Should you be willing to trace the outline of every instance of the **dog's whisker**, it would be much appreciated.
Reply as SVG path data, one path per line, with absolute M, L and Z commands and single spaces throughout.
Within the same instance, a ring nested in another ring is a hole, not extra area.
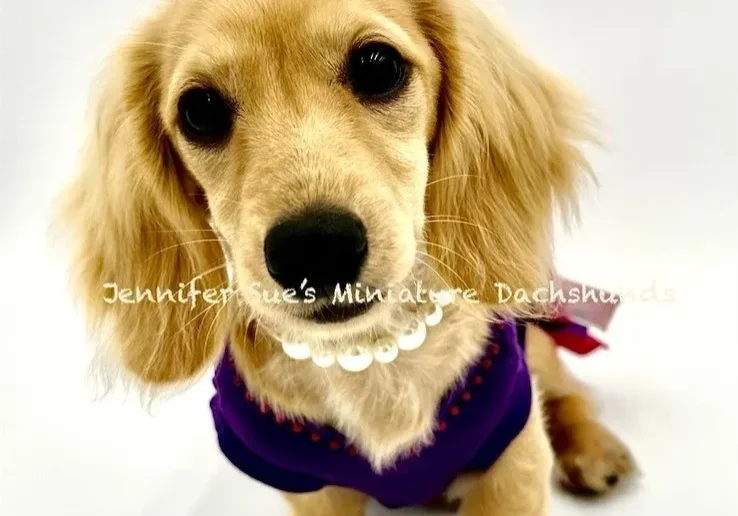
M 445 223 L 452 224 L 456 224 L 473 227 L 490 236 L 495 239 L 500 237 L 493 231 L 477 223 L 470 222 L 464 219 L 431 219 L 426 221 L 426 223 L 431 224 Z M 505 264 L 510 265 L 515 267 L 519 267 L 519 259 L 517 262 L 503 254 L 501 254 L 496 258 Z
M 483 176 L 475 174 L 474 175 L 464 174 L 459 174 L 437 179 L 428 183 L 425 187 L 429 187 L 439 183 L 453 179 L 460 178 L 482 178 Z
M 263 325 L 261 319 L 257 314 L 253 320 L 255 324 L 254 333 L 254 341 L 255 343 L 259 342 L 259 331 L 262 329 Z
M 225 300 L 222 307 L 218 310 L 213 318 L 213 320 L 210 325 L 206 334 L 205 341 L 208 342 L 210 334 L 214 326 L 223 310 L 228 307 L 228 302 L 235 296 L 236 296 L 238 291 L 234 290 L 232 294 Z M 217 305 L 212 305 L 215 306 Z
M 211 268 L 195 277 L 189 284 L 192 284 L 196 279 L 200 279 L 207 275 L 212 274 L 212 273 L 223 269 L 227 267 L 225 263 L 218 266 Z M 218 305 L 213 304 L 188 321 L 184 326 L 180 328 L 179 332 L 183 332 L 189 324 L 203 315 L 212 308 Z M 224 286 L 228 285 L 228 280 L 217 285 L 214 290 L 223 290 Z M 185 287 L 181 288 L 177 291 L 178 294 L 182 292 L 187 285 Z M 237 293 L 237 289 L 233 289 L 233 293 L 230 297 Z M 221 296 L 222 294 L 225 292 L 221 292 Z M 229 300 L 227 298 L 226 302 Z
M 469 258 L 464 256 L 458 252 L 446 246 L 423 240 L 418 240 L 418 242 L 434 247 L 440 248 L 460 258 L 470 265 L 474 268 L 478 266 L 472 262 Z
M 276 332 L 274 331 L 261 314 L 253 314 L 254 320 L 256 321 L 257 327 L 256 325 L 255 335 L 258 335 L 259 330 L 263 334 L 263 338 L 271 338 L 274 340 L 278 340 Z
M 209 304 L 211 305 L 201 311 L 196 315 L 188 320 L 178 331 L 178 333 L 184 333 L 188 326 L 198 319 L 204 315 L 216 306 L 218 306 L 214 304 Z M 215 288 L 221 289 L 228 282 L 223 282 Z
M 445 279 L 439 272 L 435 270 L 435 268 L 417 256 L 416 255 L 415 259 L 436 275 L 439 278 L 446 288 L 451 289 L 451 287 Z
M 220 240 L 216 238 L 217 239 L 202 239 L 191 241 L 178 243 L 160 250 L 147 258 L 146 261 L 150 260 L 170 250 L 176 249 L 184 246 L 197 244 L 200 243 L 220 243 Z
M 201 279 L 208 275 L 223 269 L 227 268 L 227 264 L 224 263 L 217 266 L 211 268 L 201 273 L 196 276 L 182 287 L 177 290 L 176 293 L 178 295 L 185 290 L 187 286 L 192 284 L 196 280 Z
M 456 220 L 469 221 L 461 216 L 450 214 L 439 214 L 437 215 L 429 215 L 425 217 L 425 221 L 434 220 Z
M 489 229 L 479 224 L 467 221 L 468 220 L 460 219 L 438 218 L 439 219 L 432 218 L 425 221 L 431 223 L 455 223 L 455 224 L 471 226 L 493 235 L 495 234 Z
M 206 276 L 213 273 L 214 272 L 227 268 L 227 262 L 226 264 L 225 262 L 221 264 L 211 268 L 197 275 L 194 279 L 201 279 Z
M 209 228 L 195 229 L 182 229 L 164 230 L 156 231 L 153 233 L 164 234 L 175 234 L 179 233 L 202 232 L 213 232 L 213 228 L 207 227 Z
M 165 48 L 173 49 L 183 51 L 187 49 L 184 47 L 171 44 L 158 42 L 148 41 L 138 41 L 130 43 L 133 46 L 147 46 Z
M 433 260 L 443 266 L 457 277 L 465 288 L 468 288 L 468 286 L 462 277 L 451 267 L 447 264 L 441 260 L 427 253 L 419 250 L 415 252 L 429 258 Z M 450 288 L 447 283 L 446 284 L 447 287 Z

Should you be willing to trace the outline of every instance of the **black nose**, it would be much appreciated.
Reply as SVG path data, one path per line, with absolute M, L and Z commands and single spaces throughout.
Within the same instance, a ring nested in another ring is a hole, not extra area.
M 343 286 L 354 283 L 358 278 L 368 250 L 365 227 L 357 217 L 348 212 L 335 209 L 314 209 L 279 223 L 269 231 L 265 240 L 264 250 L 267 267 L 270 274 L 285 289 L 296 289 L 298 295 L 303 294 L 302 283 L 307 280 L 306 288 L 312 287 L 316 289 L 319 297 L 333 292 L 337 284 Z

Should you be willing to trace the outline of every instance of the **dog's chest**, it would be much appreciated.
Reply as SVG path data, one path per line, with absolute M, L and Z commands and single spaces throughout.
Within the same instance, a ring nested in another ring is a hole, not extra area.
M 450 382 L 449 392 L 439 398 L 429 390 L 436 370 L 432 363 L 426 381 L 421 377 L 405 383 L 397 379 L 389 385 L 397 390 L 379 389 L 372 398 L 371 393 L 379 384 L 357 382 L 339 386 L 354 390 L 353 410 L 345 400 L 351 391 L 336 391 L 327 397 L 325 405 L 340 422 L 335 426 L 283 418 L 256 401 L 249 401 L 247 385 L 237 386 L 232 377 L 238 374 L 226 358 L 219 368 L 215 381 L 217 392 L 212 405 L 222 450 L 235 465 L 254 478 L 285 491 L 304 492 L 330 485 L 349 487 L 369 494 L 390 507 L 419 504 L 443 492 L 451 478 L 464 471 L 485 470 L 515 437 L 527 420 L 531 401 L 530 382 L 521 347 L 515 336 L 514 323 L 494 330 L 494 337 L 486 341 L 483 352 L 459 382 Z

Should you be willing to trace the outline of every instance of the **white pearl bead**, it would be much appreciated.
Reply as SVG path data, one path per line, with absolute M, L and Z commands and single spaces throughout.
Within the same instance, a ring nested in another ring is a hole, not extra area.
M 282 345 L 283 351 L 290 357 L 296 360 L 305 360 L 310 358 L 311 354 L 310 349 L 307 343 L 301 342 L 283 342 Z
M 442 307 L 446 307 L 453 303 L 454 299 L 454 295 L 453 291 L 447 290 L 442 290 L 433 293 L 430 299 Z
M 438 325 L 441 321 L 443 317 L 443 310 L 440 304 L 435 304 L 434 307 L 435 307 L 433 312 L 425 316 L 425 322 L 427 326 L 432 327 Z
M 338 364 L 345 370 L 351 372 L 359 372 L 368 368 L 372 363 L 374 358 L 372 353 L 356 347 L 351 353 L 338 355 L 337 360 Z
M 419 348 L 425 341 L 427 333 L 427 326 L 422 322 L 418 322 L 417 327 L 412 333 L 400 335 L 397 342 L 399 349 L 406 351 L 412 351 Z
M 312 357 L 313 362 L 318 366 L 322 368 L 328 368 L 334 365 L 336 361 L 336 355 L 328 353 L 322 355 L 318 354 L 314 354 Z
M 399 348 L 395 340 L 388 338 L 379 342 L 380 346 L 374 352 L 374 357 L 377 362 L 385 364 L 393 362 L 399 356 Z

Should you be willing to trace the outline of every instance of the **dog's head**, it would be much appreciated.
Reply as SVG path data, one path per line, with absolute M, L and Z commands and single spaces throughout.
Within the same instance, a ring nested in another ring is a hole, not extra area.
M 157 294 L 157 289 L 187 296 L 196 289 L 203 300 L 229 296 L 226 261 L 237 286 L 235 297 L 245 301 L 248 313 L 285 328 L 338 333 L 370 328 L 387 315 L 386 307 L 375 305 L 335 305 L 325 301 L 339 285 L 359 283 L 379 290 L 409 282 L 420 265 L 451 288 L 474 289 L 483 303 L 497 304 L 495 282 L 529 290 L 542 283 L 549 273 L 551 220 L 556 206 L 571 207 L 579 169 L 585 163 L 573 142 L 583 136 L 579 102 L 564 85 L 529 59 L 499 27 L 465 0 L 180 0 L 168 4 L 119 49 L 104 77 L 81 175 L 64 198 L 64 220 L 72 227 L 78 247 L 75 262 L 84 302 L 95 325 L 111 324 L 115 348 L 126 367 L 144 381 L 158 384 L 192 377 L 216 356 L 240 310 L 235 303 L 181 303 Z M 104 300 L 112 284 L 135 291 L 113 302 Z

